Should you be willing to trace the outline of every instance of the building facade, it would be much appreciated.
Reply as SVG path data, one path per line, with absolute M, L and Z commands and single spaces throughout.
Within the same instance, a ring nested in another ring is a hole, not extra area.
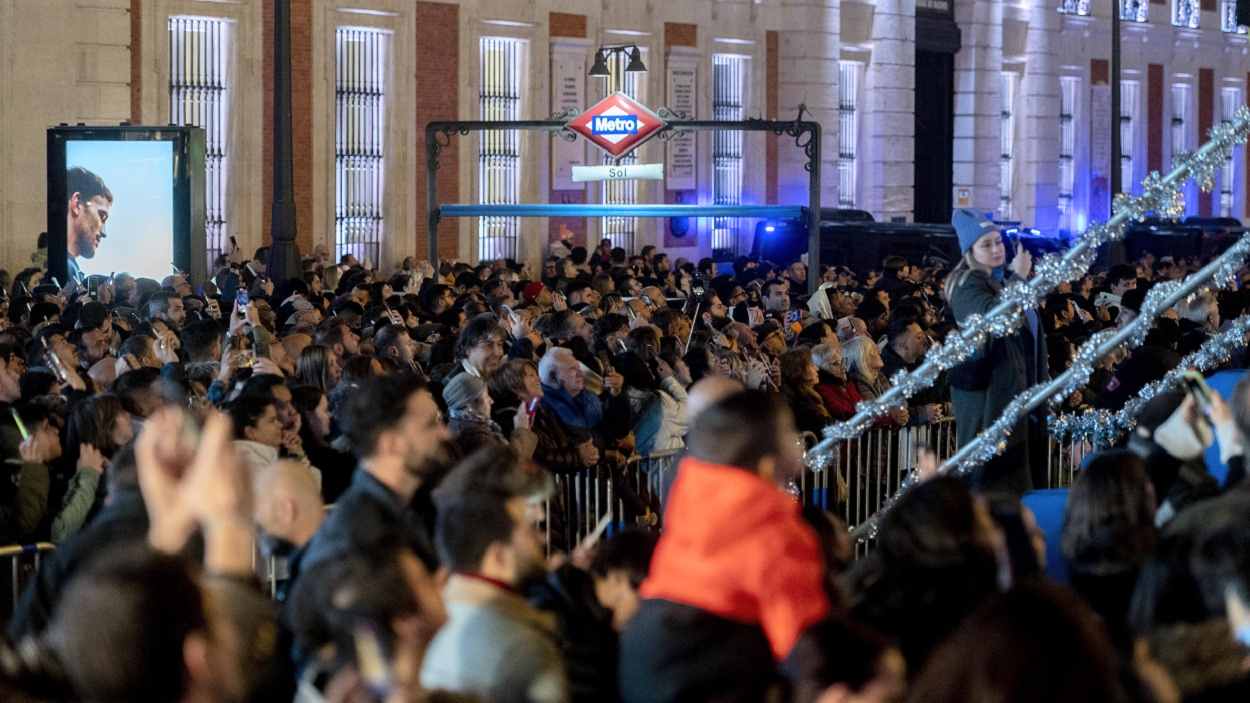
M 822 124 L 823 205 L 866 209 L 880 219 L 944 221 L 953 207 L 974 207 L 1045 229 L 1077 231 L 1107 214 L 1109 161 L 1110 12 L 1123 13 L 1123 175 L 1126 189 L 1202 142 L 1204 132 L 1248 100 L 1250 71 L 1246 34 L 1231 22 L 1232 0 L 693 0 L 551 1 L 291 0 L 295 195 L 301 251 L 318 246 L 391 265 L 427 250 L 425 123 L 453 119 L 544 119 L 567 108 L 583 108 L 618 88 L 654 109 L 665 106 L 701 119 L 795 118 L 799 113 Z M 12 271 L 24 265 L 45 222 L 44 129 L 59 123 L 197 124 L 209 133 L 208 248 L 217 254 L 232 237 L 248 252 L 269 239 L 272 146 L 273 0 L 0 0 L 0 262 Z M 788 136 L 712 131 L 644 145 L 631 159 L 666 165 L 665 180 L 607 184 L 571 182 L 570 165 L 604 163 L 603 154 L 584 141 L 565 142 L 541 132 L 501 132 L 455 137 L 440 156 L 440 202 L 807 204 L 806 156 Z M 441 256 L 471 259 L 511 256 L 537 264 L 548 241 L 566 231 L 592 246 L 603 236 L 633 251 L 652 243 L 689 258 L 747 250 L 756 222 L 708 217 L 687 224 L 632 218 L 483 218 L 443 221 L 437 242 Z M 1248 197 L 1244 147 L 1222 171 L 1212 194 L 1190 193 L 1191 214 L 1244 216 Z M 646 73 L 610 61 L 608 78 L 587 76 L 600 46 L 635 45 Z

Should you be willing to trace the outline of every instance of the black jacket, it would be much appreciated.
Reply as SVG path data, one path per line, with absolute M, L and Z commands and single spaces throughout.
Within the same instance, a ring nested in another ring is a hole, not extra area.
M 302 560 L 301 571 L 307 572 L 322 560 L 346 553 L 359 553 L 379 544 L 395 540 L 412 548 L 417 556 L 432 573 L 438 568 L 438 560 L 425 517 L 363 468 L 356 471 L 350 487 L 339 499 L 307 546 Z
M 767 693 L 783 684 L 767 638 L 760 626 L 732 621 L 693 607 L 668 601 L 651 599 L 643 601 L 621 636 L 619 674 L 621 699 L 626 703 L 675 703 L 687 701 L 717 701 L 721 703 L 756 702 L 770 699 Z

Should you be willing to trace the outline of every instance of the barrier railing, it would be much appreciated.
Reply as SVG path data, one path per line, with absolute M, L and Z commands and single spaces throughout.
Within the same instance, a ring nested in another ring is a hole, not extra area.
M 23 573 L 32 575 L 38 570 L 43 554 L 56 550 L 54 543 L 40 542 L 35 544 L 5 546 L 0 548 L 0 560 L 9 560 L 9 572 L 10 604 L 4 620 L 15 612 L 22 592 L 23 578 Z

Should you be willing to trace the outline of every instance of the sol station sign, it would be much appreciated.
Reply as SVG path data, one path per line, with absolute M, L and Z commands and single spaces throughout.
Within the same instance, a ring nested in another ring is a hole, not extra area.
M 617 92 L 603 99 L 567 123 L 567 127 L 580 134 L 614 158 L 619 158 L 635 149 L 663 128 L 666 124 L 659 116 L 643 105 L 622 92 Z

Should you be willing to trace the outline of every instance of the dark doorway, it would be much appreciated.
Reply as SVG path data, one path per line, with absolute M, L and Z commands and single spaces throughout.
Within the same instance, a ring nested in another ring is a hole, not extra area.
M 954 53 L 917 50 L 916 56 L 914 195 L 915 199 L 914 220 L 920 223 L 948 223 L 951 219 L 953 196 Z

